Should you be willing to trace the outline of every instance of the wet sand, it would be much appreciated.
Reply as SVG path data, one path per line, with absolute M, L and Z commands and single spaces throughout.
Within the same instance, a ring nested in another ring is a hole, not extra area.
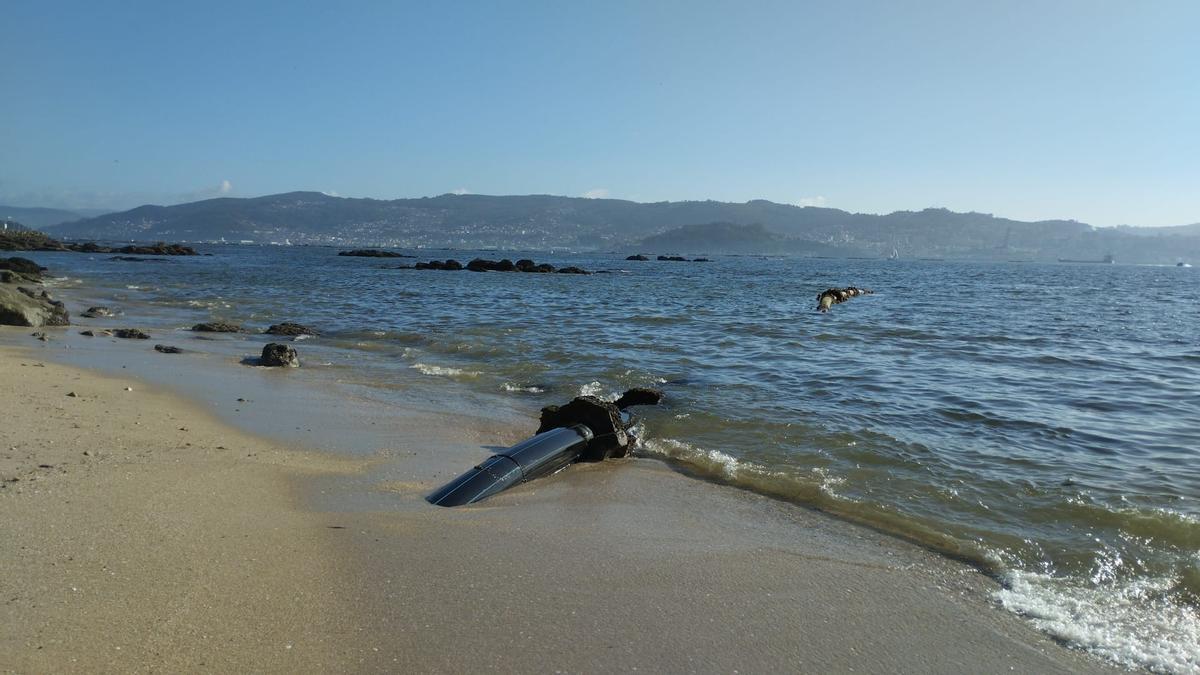
M 31 349 L 0 346 L 0 593 L 0 670 L 20 672 L 241 671 L 274 672 L 497 671 L 774 671 L 1071 672 L 1107 670 L 1105 665 L 1082 653 L 1065 649 L 988 601 L 995 583 L 974 570 L 901 541 L 801 508 L 683 476 L 656 461 L 641 459 L 572 468 L 467 509 L 442 509 L 426 505 L 422 495 L 489 453 L 486 445 L 520 437 L 518 423 L 495 435 L 496 423 L 431 409 L 395 411 L 352 444 L 376 444 L 375 451 L 337 454 L 298 447 L 305 425 L 321 425 L 293 396 L 303 381 L 228 364 L 231 391 L 249 391 L 258 423 L 272 418 L 281 432 L 270 439 L 243 430 L 241 406 L 215 410 L 212 403 L 133 379 L 50 362 L 67 338 Z M 214 368 L 201 358 L 160 356 L 186 381 L 188 369 Z M 28 342 L 27 331 L 2 329 L 4 344 Z M 344 419 L 345 433 L 368 422 Z M 150 350 L 145 342 L 113 349 Z

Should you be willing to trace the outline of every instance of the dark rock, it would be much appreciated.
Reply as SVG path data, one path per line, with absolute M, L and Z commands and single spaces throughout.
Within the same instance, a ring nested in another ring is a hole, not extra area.
M 687 262 L 687 258 L 680 256 L 672 256 L 661 255 L 657 256 L 657 261 L 664 261 Z
M 642 387 L 636 387 L 628 390 L 621 395 L 614 403 L 618 409 L 623 410 L 631 406 L 650 405 L 656 405 L 663 399 L 663 393 L 658 390 Z
M 582 461 L 601 461 L 610 457 L 624 457 L 629 453 L 630 438 L 621 421 L 620 411 L 615 404 L 590 396 L 577 397 L 564 406 L 548 406 L 542 409 L 538 433 L 557 428 L 580 424 L 587 426 L 595 435 L 581 458 Z
M 44 342 L 49 341 L 48 335 L 44 332 L 35 332 L 30 335 L 34 337 L 39 340 Z
M 93 331 L 91 330 L 82 330 L 84 331 L 80 331 L 80 335 L 86 336 L 89 337 L 94 337 L 95 335 Z
M 68 249 L 83 252 L 112 252 L 130 255 L 170 255 L 175 256 L 184 255 L 193 256 L 199 254 L 190 247 L 177 244 L 167 244 L 163 242 L 158 242 L 152 245 L 131 245 L 106 251 L 103 247 L 97 247 L 93 244 L 67 245 Z M 89 250 L 89 246 L 94 247 Z
M 544 263 L 536 265 L 527 271 L 534 273 L 554 273 L 555 270 L 554 266 L 547 263 Z
M 166 261 L 166 258 L 147 257 L 127 256 L 113 256 L 108 260 L 117 261 L 136 262 L 159 261 Z
M 155 351 L 162 353 L 169 354 L 179 354 L 184 351 L 178 347 L 160 344 L 156 344 L 154 347 Z
M 414 266 L 415 269 L 429 269 L 436 270 L 457 271 L 463 269 L 463 265 L 458 261 L 453 259 L 449 259 L 445 261 L 435 260 L 425 263 L 416 263 Z
M 711 262 L 711 260 L 707 258 L 701 257 L 700 258 L 696 258 L 691 261 L 692 262 Z
M 9 270 L 36 278 L 40 277 L 42 272 L 47 271 L 47 268 L 41 266 L 31 260 L 20 257 L 12 257 L 8 258 L 0 258 L 0 270 Z
M 515 269 L 522 272 L 531 272 L 537 265 L 532 259 L 521 259 L 515 262 Z
M 191 331 L 200 332 L 235 333 L 244 331 L 241 326 L 234 324 L 222 322 L 208 322 L 194 325 Z
M 150 335 L 139 329 L 133 328 L 127 328 L 123 329 L 116 329 L 111 332 L 114 337 L 125 339 L 150 339 Z
M 93 306 L 95 307 L 90 307 L 82 313 L 82 317 L 89 318 L 110 317 L 114 314 L 110 308 L 103 306 Z
M 626 258 L 627 261 L 647 261 L 650 259 L 646 256 L 641 254 L 637 254 L 635 255 L 631 255 Z
M 578 274 L 587 275 L 592 273 L 581 268 L 573 266 L 567 266 L 569 267 L 564 267 L 557 270 L 557 273 L 564 274 Z
M 514 263 L 508 259 L 503 259 L 497 263 L 496 262 L 495 271 L 508 272 L 515 271 L 516 268 Z
M 297 336 L 302 335 L 315 336 L 319 336 L 320 332 L 301 324 L 290 322 L 284 322 L 269 327 L 265 332 L 266 334 L 288 336 Z
M 477 258 L 472 260 L 466 265 L 466 269 L 470 271 L 479 272 L 490 271 L 494 270 L 497 263 L 491 260 Z
M 77 252 L 92 253 L 109 253 L 113 251 L 111 247 L 102 246 L 93 242 L 87 242 L 80 244 L 72 245 L 70 249 Z
M 300 367 L 297 350 L 289 345 L 278 343 L 271 343 L 264 346 L 261 354 L 260 365 L 268 367 Z
M 870 289 L 863 289 L 855 287 L 848 287 L 843 289 L 831 288 L 820 293 L 817 297 L 818 304 L 817 309 L 822 312 L 826 312 L 831 308 L 833 304 L 839 304 L 848 300 L 854 297 L 873 294 Z
M 341 251 L 336 255 L 340 256 L 361 257 L 392 258 L 407 258 L 416 257 L 390 251 L 375 249 L 356 249 L 358 250 Z
M 41 275 L 33 275 L 21 273 L 9 270 L 0 270 L 0 283 L 9 284 L 37 284 L 42 282 Z

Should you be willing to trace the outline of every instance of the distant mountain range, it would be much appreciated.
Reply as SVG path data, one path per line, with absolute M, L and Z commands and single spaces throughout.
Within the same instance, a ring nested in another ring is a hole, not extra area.
M 19 207 L 0 205 L 0 222 L 16 221 L 32 228 L 39 229 L 49 227 L 66 222 L 99 216 L 110 212 L 105 210 L 95 209 L 67 210 L 51 208 L 35 207 Z
M 1174 263 L 1179 260 L 1200 262 L 1200 224 L 1171 228 L 1097 228 L 1071 220 L 1022 222 L 980 213 L 930 209 L 878 215 L 852 213 L 832 208 L 802 207 L 759 200 L 742 203 L 703 201 L 641 203 L 612 199 L 591 199 L 541 195 L 519 196 L 451 195 L 414 199 L 385 200 L 342 198 L 315 192 L 296 192 L 252 198 L 221 198 L 171 206 L 149 206 L 43 227 L 57 237 L 118 241 L 227 242 L 321 244 L 410 248 L 425 247 L 608 250 L 654 253 L 776 253 L 785 254 L 1013 260 L 1099 259 L 1111 253 L 1118 261 Z

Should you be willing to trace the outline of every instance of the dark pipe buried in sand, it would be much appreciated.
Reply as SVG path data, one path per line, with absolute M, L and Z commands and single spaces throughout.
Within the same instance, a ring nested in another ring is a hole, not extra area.
M 431 504 L 449 507 L 472 504 L 521 483 L 554 473 L 577 461 L 598 461 L 611 457 L 624 457 L 628 450 L 633 417 L 624 408 L 632 405 L 655 404 L 661 399 L 661 393 L 646 388 L 627 391 L 616 403 L 606 402 L 594 397 L 578 397 L 565 406 L 549 406 L 542 411 L 542 427 L 536 435 L 490 457 L 426 497 Z

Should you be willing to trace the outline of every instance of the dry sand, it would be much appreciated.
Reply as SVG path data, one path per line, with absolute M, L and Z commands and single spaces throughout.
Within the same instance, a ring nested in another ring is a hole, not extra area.
M 430 446 L 438 419 L 401 419 L 413 429 L 385 453 L 394 468 L 384 476 L 373 472 L 379 457 L 351 458 L 292 449 L 226 426 L 202 406 L 149 385 L 39 360 L 43 355 L 3 346 L 0 356 L 0 664 L 5 672 L 255 671 L 260 672 L 665 671 L 1070 672 L 1106 670 L 1105 664 L 1054 643 L 987 601 L 994 584 L 976 571 L 903 542 L 794 506 L 685 477 L 652 460 L 636 460 L 575 467 L 466 509 L 429 507 L 421 496 L 487 452 L 470 431 L 444 430 L 453 444 Z

